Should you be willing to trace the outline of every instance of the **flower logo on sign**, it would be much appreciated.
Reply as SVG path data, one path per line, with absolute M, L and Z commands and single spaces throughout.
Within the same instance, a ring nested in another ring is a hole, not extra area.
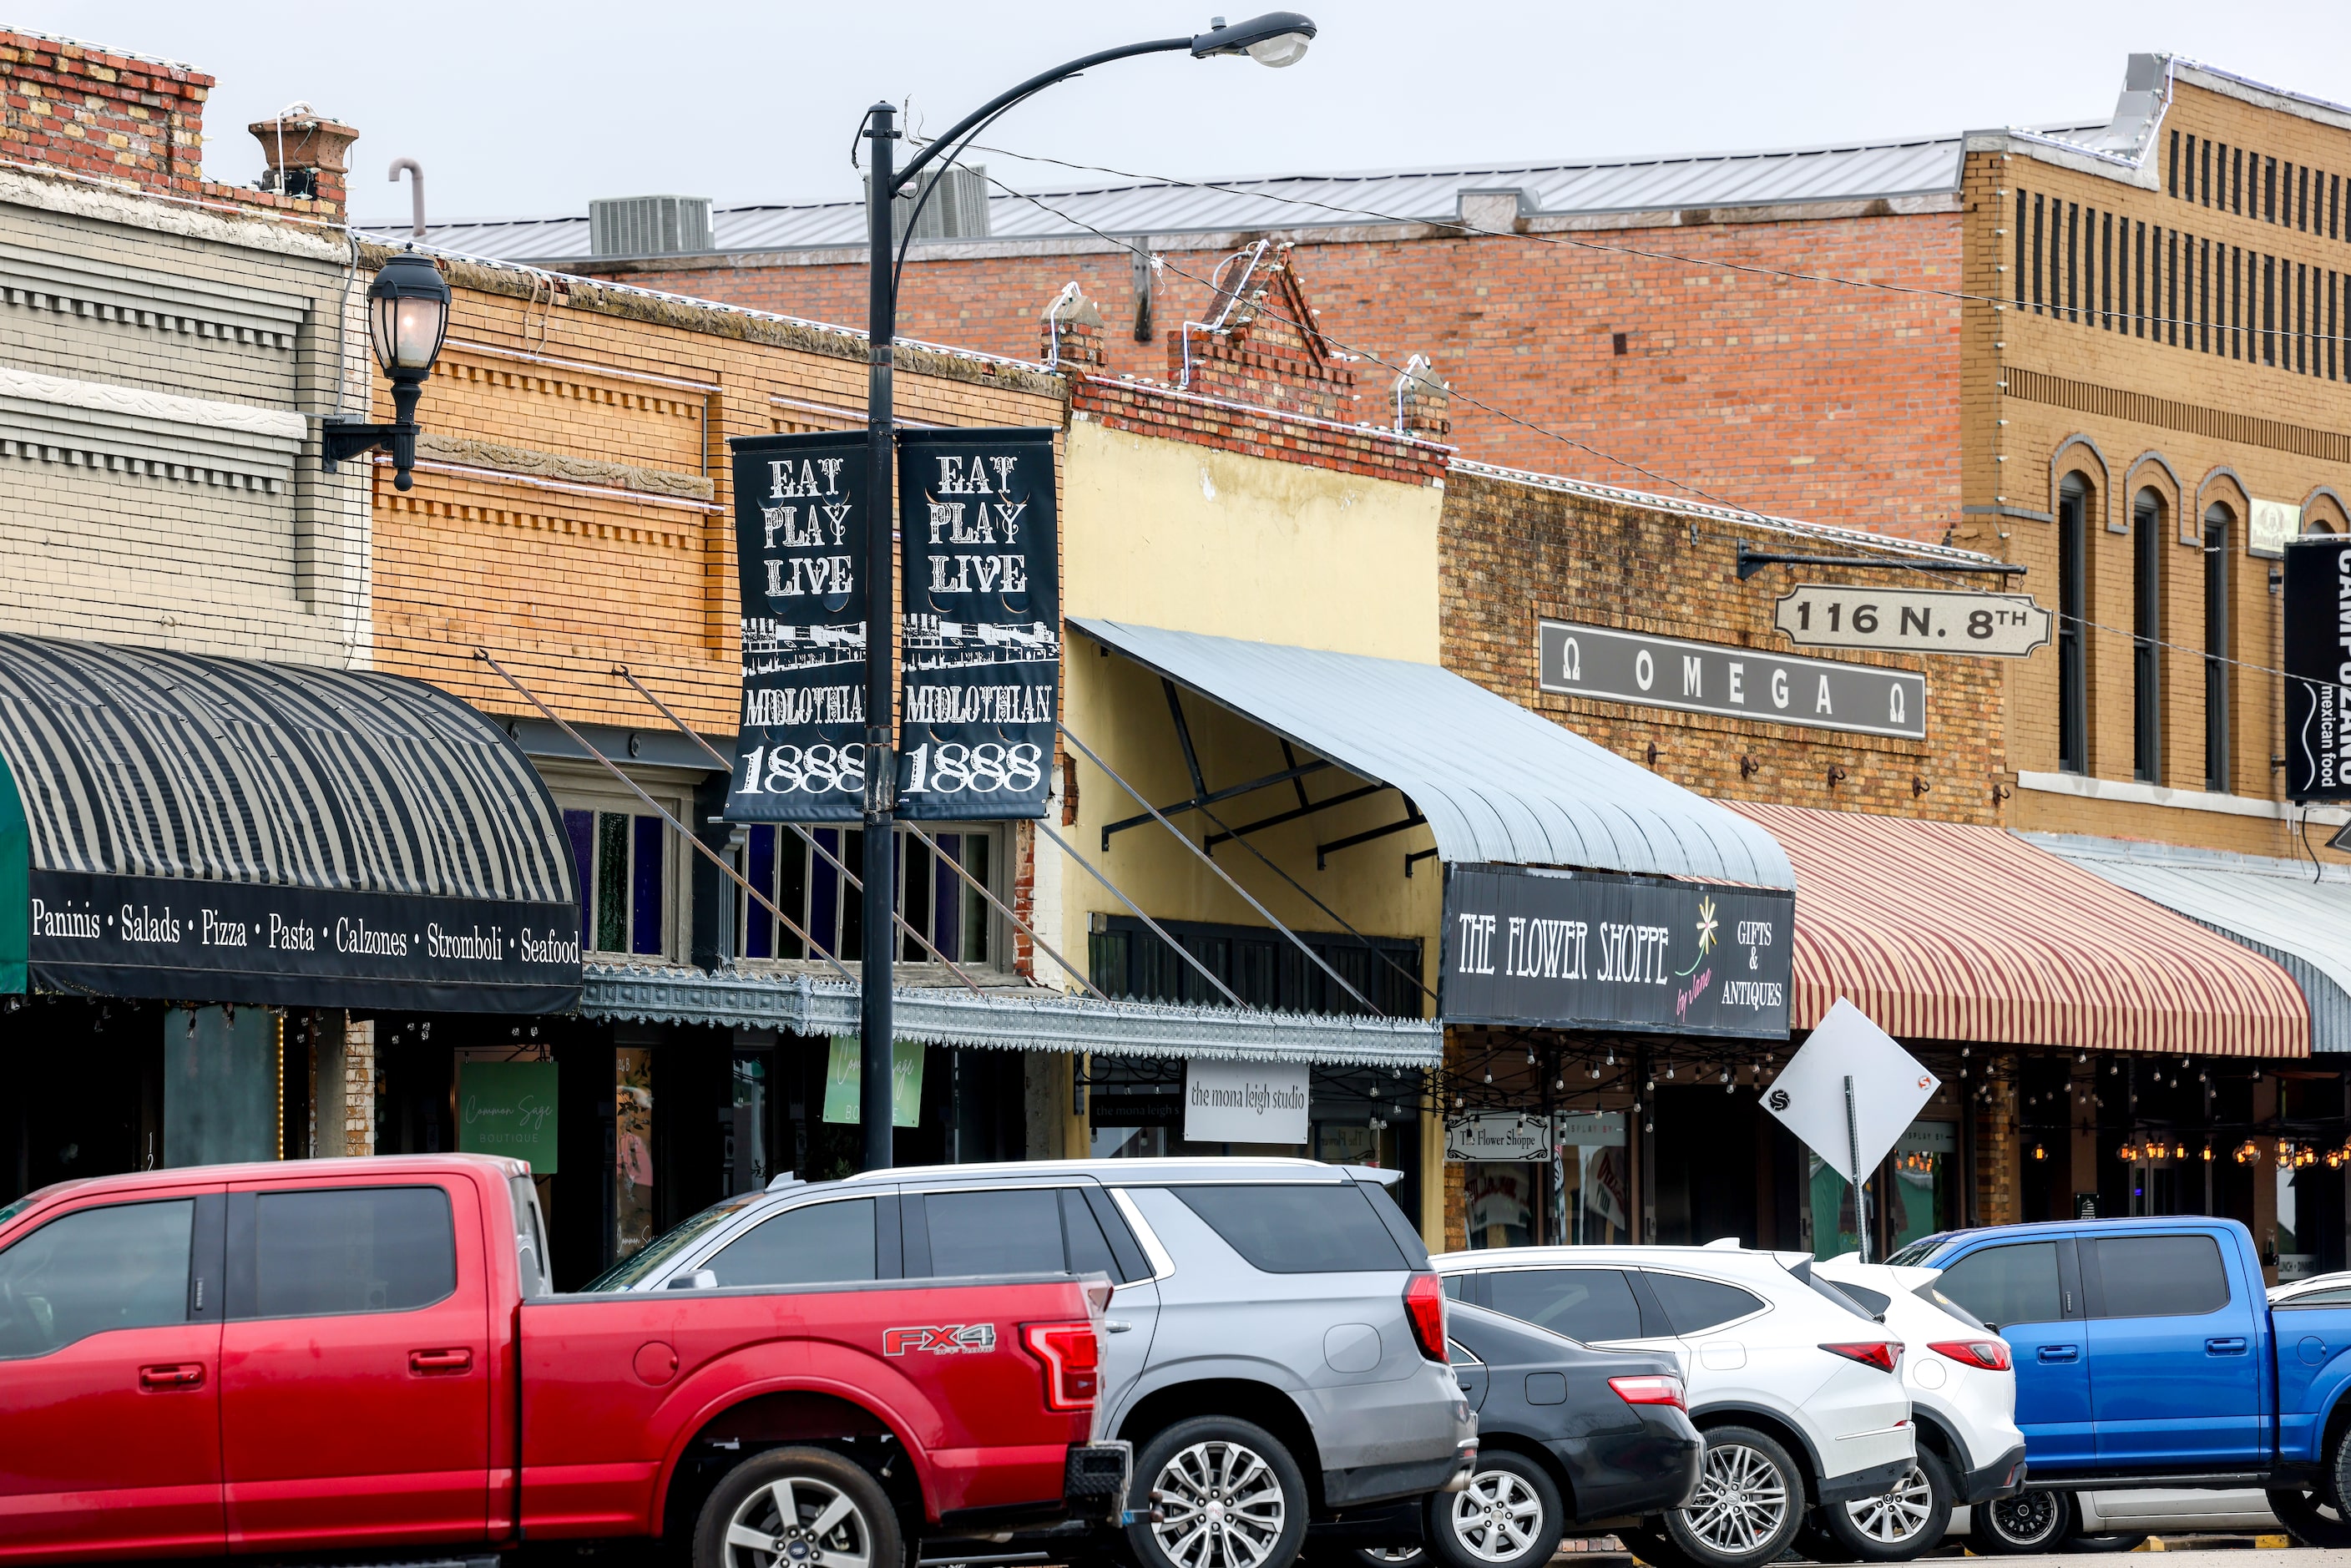
M 1699 956 L 1703 956 L 1716 944 L 1718 926 L 1714 904 L 1709 895 L 1701 897 L 1697 925 Z

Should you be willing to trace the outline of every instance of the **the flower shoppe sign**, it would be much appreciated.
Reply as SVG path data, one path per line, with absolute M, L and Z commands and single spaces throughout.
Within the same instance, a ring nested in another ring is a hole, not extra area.
M 1464 862 L 1447 867 L 1439 1013 L 1446 1022 L 1615 1029 L 1755 1038 L 1786 1038 L 1794 897 L 1791 892 L 1717 885 L 1656 878 Z

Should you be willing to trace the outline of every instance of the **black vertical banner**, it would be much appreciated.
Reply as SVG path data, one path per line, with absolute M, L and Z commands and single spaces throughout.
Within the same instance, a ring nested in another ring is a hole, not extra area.
M 858 431 L 731 439 L 741 614 L 742 709 L 736 759 L 725 814 L 731 821 L 857 821 L 862 810 L 868 591 L 862 577 L 869 521 L 867 435 Z
M 2285 795 L 2293 800 L 2351 800 L 2351 724 L 2346 724 L 2346 702 L 2351 698 L 2351 538 L 2314 534 L 2287 540 L 2283 553 L 2283 657 L 2285 733 Z
M 1054 741 L 1061 652 L 1053 432 L 1042 429 L 909 431 L 900 434 L 898 480 L 904 609 L 902 695 L 897 786 L 898 815 L 913 820 L 994 820 L 1040 817 L 1044 813 Z

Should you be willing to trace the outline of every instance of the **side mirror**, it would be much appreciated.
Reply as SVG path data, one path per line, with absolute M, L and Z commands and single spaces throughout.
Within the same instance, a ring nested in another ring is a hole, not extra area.
M 671 1290 L 706 1290 L 718 1288 L 718 1280 L 714 1270 L 704 1268 L 674 1277 L 666 1281 L 664 1288 Z

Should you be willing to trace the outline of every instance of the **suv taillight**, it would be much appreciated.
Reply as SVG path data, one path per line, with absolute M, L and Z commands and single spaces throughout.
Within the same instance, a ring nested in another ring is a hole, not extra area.
M 1995 1339 L 1929 1343 L 1928 1349 L 1965 1365 L 1987 1371 L 2009 1371 L 2011 1365 L 2008 1345 Z
M 1023 1325 L 1022 1344 L 1044 1365 L 1047 1407 L 1056 1411 L 1082 1411 L 1092 1409 L 1098 1396 L 1100 1383 L 1100 1346 L 1092 1322 L 1063 1322 Z
M 1679 1378 L 1669 1375 L 1644 1375 L 1615 1376 L 1608 1380 L 1610 1387 L 1628 1405 L 1661 1405 L 1686 1409 L 1684 1385 Z
M 1903 1348 L 1900 1343 L 1888 1342 L 1825 1343 L 1817 1348 L 1890 1374 L 1896 1371 Z
M 1404 1304 L 1420 1351 L 1426 1358 L 1440 1363 L 1447 1362 L 1446 1301 L 1441 1280 L 1431 1272 L 1412 1275 L 1404 1291 Z

